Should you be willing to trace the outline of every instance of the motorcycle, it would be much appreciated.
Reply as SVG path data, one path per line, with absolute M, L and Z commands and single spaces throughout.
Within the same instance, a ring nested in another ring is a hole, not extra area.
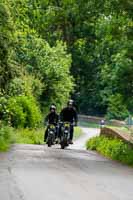
M 50 147 L 55 144 L 55 138 L 56 130 L 56 126 L 53 124 L 49 124 L 48 127 L 48 135 L 46 143 L 47 143 L 48 147 Z
M 70 122 L 63 122 L 61 126 L 61 132 L 60 141 L 61 149 L 63 149 L 68 146 L 69 146 L 70 134 L 70 129 L 72 125 Z

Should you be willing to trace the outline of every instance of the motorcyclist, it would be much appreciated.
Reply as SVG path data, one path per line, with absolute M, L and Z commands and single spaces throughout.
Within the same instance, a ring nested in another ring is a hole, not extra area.
M 73 144 L 73 136 L 74 130 L 73 123 L 75 122 L 74 126 L 75 125 L 76 127 L 77 125 L 78 118 L 76 108 L 75 109 L 73 100 L 69 100 L 67 104 L 67 107 L 63 108 L 60 114 L 60 120 L 63 122 L 69 122 L 71 123 L 70 130 L 70 139 L 69 143 L 72 144 Z M 60 130 L 60 135 L 61 133 L 61 128 Z
M 55 140 L 58 136 L 58 130 L 57 123 L 58 125 L 59 116 L 56 111 L 56 107 L 53 103 L 50 107 L 50 111 L 48 115 L 47 115 L 45 119 L 45 124 L 46 122 L 49 126 L 49 124 L 54 124 L 56 127 Z M 44 136 L 44 142 L 46 142 L 48 135 L 48 126 L 47 126 Z

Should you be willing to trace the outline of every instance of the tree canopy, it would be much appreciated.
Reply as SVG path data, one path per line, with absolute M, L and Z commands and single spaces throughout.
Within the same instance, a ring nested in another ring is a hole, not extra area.
M 47 113 L 48 107 L 51 103 L 56 103 L 59 110 L 63 106 L 64 106 L 69 97 L 73 98 L 77 104 L 80 113 L 95 115 L 106 115 L 111 118 L 124 119 L 128 114 L 133 112 L 132 104 L 133 102 L 133 77 L 132 52 L 133 42 L 132 38 L 133 32 L 133 24 L 132 17 L 133 2 L 130 0 L 100 0 L 98 1 L 92 0 L 16 0 L 12 1 L 6 0 L 2 0 L 0 4 L 0 118 L 8 121 L 11 117 L 12 120 L 16 119 L 12 112 L 11 105 L 16 102 L 16 108 L 21 107 L 18 111 L 24 112 L 25 108 L 30 109 L 30 106 L 25 107 L 28 103 L 37 105 L 36 112 L 39 120 L 40 109 L 43 113 Z M 20 115 L 17 112 L 16 116 Z

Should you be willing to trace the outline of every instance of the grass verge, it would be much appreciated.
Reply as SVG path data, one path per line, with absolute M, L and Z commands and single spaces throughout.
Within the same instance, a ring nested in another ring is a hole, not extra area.
M 100 125 L 96 123 L 90 122 L 80 121 L 79 124 L 81 126 L 91 128 L 100 128 Z
M 43 144 L 44 142 L 43 143 L 44 132 L 44 128 L 32 129 L 27 128 L 23 129 L 17 129 L 15 132 L 15 141 L 16 143 L 27 144 Z
M 111 160 L 116 160 L 121 162 L 125 164 L 127 164 L 133 166 L 133 148 L 126 143 L 122 141 L 119 139 L 112 139 L 102 136 L 96 136 L 98 137 L 91 138 L 86 144 L 87 149 L 94 150 L 98 151 L 98 152 L 107 157 L 113 159 Z
M 125 126 L 121 127 L 113 127 L 111 128 L 117 131 L 119 131 L 126 134 L 131 134 L 131 130 L 129 130 L 129 128 Z
M 0 129 L 0 151 L 7 151 L 12 143 L 25 144 L 43 144 L 44 134 L 44 128 L 32 129 L 28 128 L 22 129 L 14 129 L 8 126 L 2 126 Z M 83 133 L 80 127 L 75 127 L 74 134 L 74 139 L 76 139 L 82 135 Z
M 83 132 L 81 128 L 79 127 L 74 127 L 74 140 L 80 138 L 78 137 L 82 136 Z
M 0 151 L 7 151 L 11 144 L 12 142 L 13 144 L 13 141 L 14 129 L 11 127 L 5 125 L 1 125 L 0 130 Z
M 31 144 L 43 144 L 44 142 L 43 143 L 44 135 L 44 130 L 45 130 L 44 128 L 36 129 L 31 129 L 27 128 L 25 129 L 17 129 L 15 133 L 15 141 L 16 143 Z M 74 139 L 76 139 L 80 137 L 83 133 L 80 127 L 75 127 L 74 130 Z

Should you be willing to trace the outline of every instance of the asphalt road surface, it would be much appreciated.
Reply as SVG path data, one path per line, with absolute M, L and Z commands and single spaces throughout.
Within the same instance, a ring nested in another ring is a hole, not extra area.
M 98 129 L 89 129 L 83 128 L 85 135 L 80 138 L 76 141 L 74 145 L 67 149 L 63 150 L 56 146 L 49 148 L 45 145 L 15 145 L 9 153 L 0 153 L 0 200 L 133 200 L 133 169 L 122 165 L 116 162 L 106 159 L 94 152 L 85 150 L 84 145 L 86 138 L 91 137 L 98 134 Z

